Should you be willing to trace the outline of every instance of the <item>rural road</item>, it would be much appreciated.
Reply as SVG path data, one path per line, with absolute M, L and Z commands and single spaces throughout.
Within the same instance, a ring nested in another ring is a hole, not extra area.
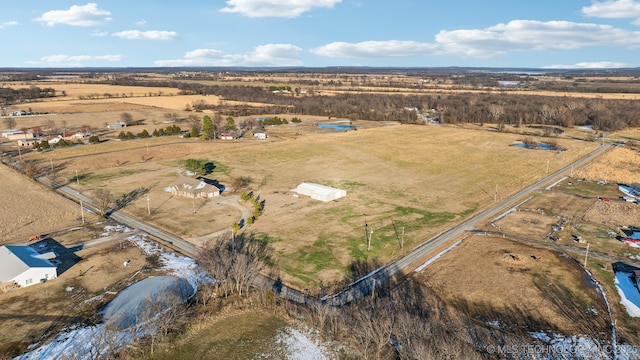
M 356 281 L 338 293 L 326 296 L 321 299 L 326 303 L 334 306 L 342 306 L 371 293 L 374 289 L 402 272 L 411 271 L 425 261 L 426 257 L 449 242 L 474 229 L 476 224 L 489 219 L 521 202 L 533 193 L 550 185 L 561 179 L 573 169 L 578 169 L 586 165 L 613 146 L 604 143 L 597 149 L 572 164 L 568 165 L 506 198 L 457 225 L 427 240 L 402 256 Z M 185 254 L 192 257 L 196 256 L 199 250 L 196 246 L 181 238 L 139 220 L 125 213 L 114 211 L 108 217 L 129 227 L 143 231 L 156 238 L 169 244 Z M 265 276 L 260 276 L 254 281 L 259 285 L 272 289 L 282 297 L 300 303 L 312 303 L 318 301 L 286 286 L 278 280 L 271 279 Z M 81 201 L 86 209 L 98 208 L 93 200 L 68 186 L 63 185 L 55 189 L 65 196 L 79 203 Z
M 544 178 L 534 183 L 455 226 L 422 243 L 404 255 L 356 281 L 340 292 L 325 298 L 327 304 L 338 306 L 346 304 L 360 297 L 370 294 L 374 289 L 401 272 L 414 269 L 419 266 L 421 261 L 424 262 L 426 257 L 449 242 L 459 237 L 464 233 L 473 230 L 476 224 L 489 219 L 521 202 L 533 193 L 550 185 L 561 179 L 573 169 L 578 169 L 584 166 L 611 148 L 610 144 L 603 144 L 596 150 L 575 162 L 566 166 Z

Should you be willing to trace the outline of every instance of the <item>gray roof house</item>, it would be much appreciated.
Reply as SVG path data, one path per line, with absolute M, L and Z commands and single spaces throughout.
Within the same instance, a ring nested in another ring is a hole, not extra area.
M 207 182 L 197 178 L 192 178 L 184 176 L 180 176 L 174 183 L 171 189 L 172 194 L 193 198 L 209 198 L 220 195 L 220 189 L 217 187 Z
M 23 287 L 29 286 L 58 277 L 57 276 L 57 266 L 47 259 L 47 254 L 40 254 L 33 248 L 29 246 L 22 246 L 4 245 L 0 247 L 0 282 L 4 291 L 5 289 L 18 286 Z

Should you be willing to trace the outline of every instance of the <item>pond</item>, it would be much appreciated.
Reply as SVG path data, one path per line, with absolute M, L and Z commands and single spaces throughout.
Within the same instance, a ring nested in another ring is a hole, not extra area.
M 114 299 L 108 303 L 102 311 L 103 318 L 105 323 L 116 324 L 123 329 L 137 324 L 155 312 L 174 306 L 178 303 L 185 303 L 193 294 L 194 290 L 188 282 L 183 279 L 172 276 L 158 276 L 147 278 L 134 283 L 118 293 Z
M 357 129 L 357 126 L 350 125 L 336 124 L 325 123 L 321 123 L 317 125 L 320 128 L 327 128 L 332 129 L 338 131 L 344 131 L 353 130 Z
M 522 143 L 517 143 L 512 145 L 512 146 L 520 148 L 530 149 L 549 150 L 559 150 L 561 151 L 565 149 L 561 147 L 556 145 L 551 145 L 543 142 L 541 143 L 537 143 L 535 146 L 529 145 Z

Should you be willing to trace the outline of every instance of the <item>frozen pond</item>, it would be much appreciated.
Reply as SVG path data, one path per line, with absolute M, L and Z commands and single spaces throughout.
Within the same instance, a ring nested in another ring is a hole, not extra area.
M 144 321 L 147 319 L 140 319 L 139 316 L 148 317 L 152 311 L 157 313 L 167 308 L 187 301 L 193 294 L 194 290 L 188 282 L 181 278 L 170 276 L 158 276 L 146 278 L 131 285 L 118 293 L 114 299 L 106 305 L 102 312 L 105 323 L 112 323 L 116 322 L 120 328 L 126 328 L 138 324 L 140 320 Z

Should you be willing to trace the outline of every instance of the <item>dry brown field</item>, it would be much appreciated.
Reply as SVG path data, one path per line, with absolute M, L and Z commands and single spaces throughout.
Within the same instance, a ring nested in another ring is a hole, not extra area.
M 618 182 L 631 184 L 640 182 L 640 152 L 632 150 L 627 147 L 618 147 L 600 157 L 595 161 L 584 169 L 576 173 L 576 176 L 591 180 L 600 180 L 610 182 Z
M 0 177 L 2 185 L 2 201 L 0 201 L 0 245 L 26 243 L 30 235 L 46 234 L 65 229 L 69 227 L 76 226 L 81 223 L 81 215 L 79 206 L 53 193 L 49 190 L 9 168 L 0 164 Z
M 595 287 L 587 283 L 578 264 L 572 260 L 552 251 L 518 243 L 507 239 L 471 235 L 455 248 L 423 270 L 415 278 L 440 296 L 447 304 L 461 310 L 475 321 L 483 323 L 499 321 L 499 326 L 509 332 L 518 331 L 537 331 L 545 329 L 567 334 L 587 334 L 599 338 L 609 331 L 606 307 Z M 586 309 L 591 306 L 596 309 L 599 315 L 587 314 Z
M 103 144 L 55 150 L 44 154 L 30 153 L 25 158 L 37 161 L 43 166 L 50 162 L 64 166 L 61 174 L 84 194 L 98 187 L 111 189 L 117 196 L 139 187 L 148 187 L 152 210 L 150 222 L 186 237 L 201 237 L 228 228 L 236 219 L 239 210 L 225 205 L 230 212 L 219 211 L 213 201 L 199 205 L 194 217 L 192 202 L 170 196 L 165 189 L 172 184 L 180 167 L 180 161 L 189 158 L 211 159 L 219 168 L 212 176 L 227 185 L 234 178 L 243 177 L 252 179 L 247 189 L 266 201 L 265 213 L 245 230 L 269 235 L 285 271 L 285 280 L 300 287 L 310 282 L 336 280 L 353 259 L 374 256 L 386 261 L 401 253 L 391 221 L 405 226 L 405 247 L 409 248 L 492 202 L 496 185 L 499 199 L 509 196 L 525 185 L 546 175 L 547 161 L 551 172 L 584 155 L 598 145 L 593 143 L 558 140 L 569 150 L 558 153 L 528 150 L 510 146 L 520 135 L 432 126 L 383 126 L 357 120 L 354 125 L 363 125 L 361 130 L 342 133 L 324 133 L 304 119 L 302 124 L 276 127 L 282 135 L 267 140 L 205 141 L 196 139 L 164 138 L 124 141 L 109 141 Z M 303 197 L 295 198 L 289 191 L 305 180 L 346 189 L 347 197 L 331 203 L 323 203 Z M 365 222 L 375 230 L 371 251 L 367 252 L 361 233 Z M 148 218 L 145 197 L 127 207 L 126 211 Z M 83 179 L 79 186 L 72 183 L 77 169 Z

